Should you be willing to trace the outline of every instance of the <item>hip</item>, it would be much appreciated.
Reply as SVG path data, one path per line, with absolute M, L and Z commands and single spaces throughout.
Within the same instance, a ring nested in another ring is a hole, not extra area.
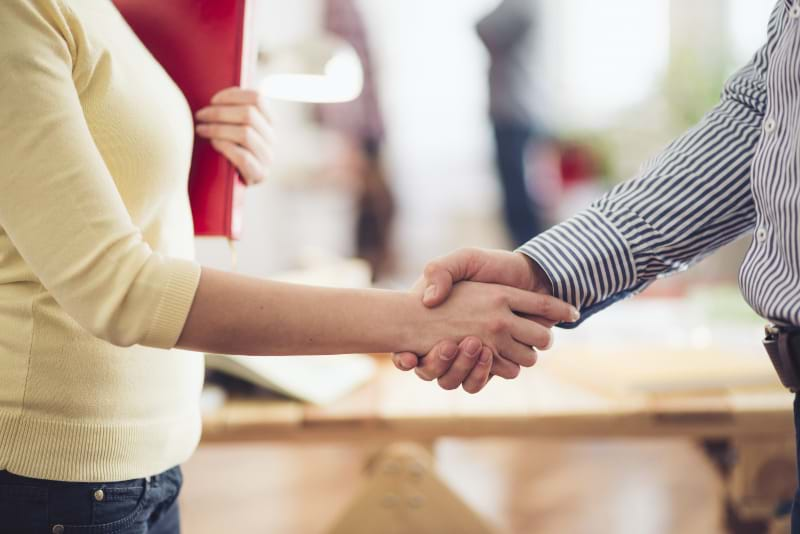
M 15 475 L 5 471 L 0 471 L 0 534 L 68 534 L 72 533 L 91 534 L 178 534 L 180 530 L 177 500 L 183 480 L 180 468 L 175 467 L 154 476 L 118 482 L 64 482 L 29 478 Z

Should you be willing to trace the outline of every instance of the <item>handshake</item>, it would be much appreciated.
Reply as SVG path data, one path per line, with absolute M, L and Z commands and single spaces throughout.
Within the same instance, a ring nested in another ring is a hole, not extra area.
M 425 321 L 434 326 L 419 330 L 419 345 L 426 353 L 402 352 L 393 354 L 394 366 L 403 371 L 415 370 L 418 377 L 427 381 L 437 380 L 442 389 L 452 390 L 461 386 L 469 393 L 478 393 L 494 375 L 509 379 L 517 377 L 521 367 L 533 367 L 537 358 L 536 349 L 547 350 L 552 344 L 551 329 L 556 323 L 577 321 L 580 316 L 577 309 L 552 295 L 551 283 L 540 266 L 523 254 L 496 250 L 464 249 L 428 263 L 423 276 L 413 289 L 420 295 L 429 315 Z M 461 332 L 452 338 L 453 332 Z

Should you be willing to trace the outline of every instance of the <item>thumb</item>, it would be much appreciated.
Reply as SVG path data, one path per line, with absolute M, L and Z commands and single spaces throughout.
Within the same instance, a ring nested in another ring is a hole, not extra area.
M 396 368 L 402 371 L 408 371 L 417 367 L 419 360 L 418 356 L 412 353 L 406 352 L 401 353 L 392 353 L 392 360 Z
M 454 252 L 430 262 L 425 268 L 424 277 L 425 288 L 423 298 L 424 305 L 431 307 L 438 306 L 446 300 L 450 293 L 454 284 L 463 280 L 471 279 L 475 273 L 475 266 L 481 264 L 482 252 L 478 249 L 466 248 Z
M 424 276 L 425 286 L 423 297 L 423 304 L 430 308 L 436 307 L 444 302 L 449 295 L 453 285 L 453 281 L 452 274 L 442 265 L 437 262 L 433 262 L 426 267 Z

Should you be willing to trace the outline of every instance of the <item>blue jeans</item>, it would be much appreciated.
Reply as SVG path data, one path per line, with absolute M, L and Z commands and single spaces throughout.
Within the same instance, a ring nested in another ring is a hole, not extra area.
M 150 478 L 108 483 L 77 483 L 42 480 L 23 477 L 0 470 L 0 534 L 179 534 L 180 528 L 177 498 L 182 484 L 182 474 L 178 466 Z
M 525 157 L 528 145 L 536 140 L 537 136 L 533 126 L 521 123 L 505 122 L 497 122 L 493 124 L 497 163 L 502 188 L 505 220 L 515 246 L 520 246 L 537 234 L 544 230 L 543 224 L 526 187 Z

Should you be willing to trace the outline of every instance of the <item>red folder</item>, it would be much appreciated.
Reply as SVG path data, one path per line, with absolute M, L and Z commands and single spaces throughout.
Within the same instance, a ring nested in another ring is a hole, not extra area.
M 140 39 L 182 90 L 193 112 L 209 104 L 212 96 L 222 89 L 232 86 L 246 86 L 255 72 L 255 56 L 251 41 L 249 0 L 113 0 L 117 8 Z M 196 236 L 223 236 L 237 240 L 241 230 L 241 213 L 244 185 L 234 167 L 204 139 L 196 136 L 189 182 L 189 190 Z

